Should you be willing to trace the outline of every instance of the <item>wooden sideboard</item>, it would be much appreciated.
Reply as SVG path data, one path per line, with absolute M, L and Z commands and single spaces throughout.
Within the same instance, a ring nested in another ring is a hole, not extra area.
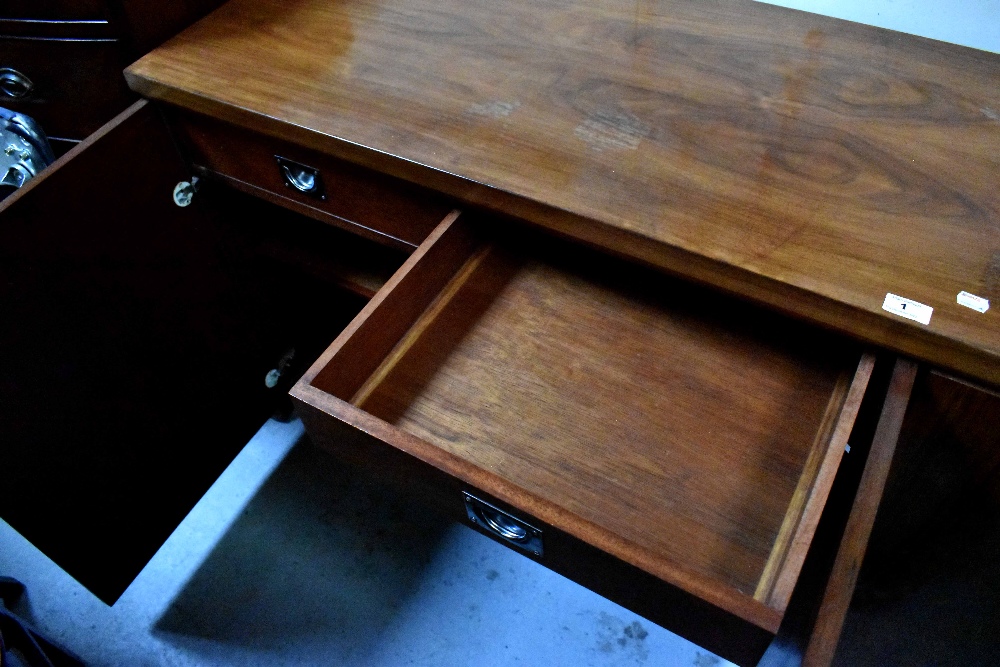
M 989 411 L 983 388 L 1000 383 L 1000 346 L 994 307 L 982 313 L 959 302 L 960 292 L 995 301 L 1000 295 L 1000 197 L 993 186 L 1000 152 L 1000 56 L 742 0 L 667 1 L 626 9 L 613 2 L 476 3 L 415 0 L 233 0 L 128 68 L 128 85 L 155 103 L 139 102 L 3 205 L 2 304 L 14 316 L 2 339 L 5 457 L 24 460 L 22 493 L 48 474 L 43 506 L 6 501 L 3 516 L 105 598 L 111 601 L 277 399 L 263 378 L 295 361 L 282 375 L 315 442 L 522 553 L 743 665 L 779 645 L 813 665 L 831 660 L 899 440 L 922 438 L 916 415 L 938 410 L 922 393 L 929 383 L 974 392 L 958 404 Z M 195 443 L 183 437 L 185 415 L 218 415 L 216 431 Z M 195 175 L 200 188 L 190 206 L 175 207 L 169 192 Z M 995 469 L 988 431 L 967 437 Z M 80 557 L 77 542 L 95 536 L 109 548 Z M 893 313 L 886 295 L 904 297 Z

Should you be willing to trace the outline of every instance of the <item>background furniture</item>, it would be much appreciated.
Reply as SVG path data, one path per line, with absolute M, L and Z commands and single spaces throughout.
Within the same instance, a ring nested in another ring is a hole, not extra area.
M 181 2 L 152 2 L 145 0 L 105 0 L 28 2 L 17 0 L 0 5 L 0 105 L 31 116 L 43 127 L 58 154 L 62 154 L 125 108 L 135 97 L 124 84 L 120 71 L 130 62 L 220 4 L 219 0 L 189 0 Z

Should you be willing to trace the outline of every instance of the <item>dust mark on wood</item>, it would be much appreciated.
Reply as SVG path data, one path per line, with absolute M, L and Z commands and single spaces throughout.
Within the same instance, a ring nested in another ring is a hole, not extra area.
M 986 290 L 986 296 L 992 299 L 1000 299 L 1000 251 L 995 251 L 986 267 L 984 275 L 984 283 Z
M 600 112 L 592 115 L 575 128 L 574 134 L 589 145 L 592 150 L 599 151 L 610 149 L 620 149 L 635 150 L 643 139 L 649 135 L 650 127 L 635 116 L 626 112 L 617 111 L 613 112 Z
M 520 101 L 493 101 L 471 105 L 466 111 L 468 114 L 495 119 L 505 118 L 515 111 L 520 105 Z
M 988 107 L 983 107 L 985 108 L 981 108 L 981 112 L 988 118 L 995 121 L 1000 122 L 1000 113 L 999 113 Z

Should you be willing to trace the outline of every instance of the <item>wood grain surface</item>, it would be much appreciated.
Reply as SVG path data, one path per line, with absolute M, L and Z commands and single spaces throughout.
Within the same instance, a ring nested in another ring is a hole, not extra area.
M 862 358 L 852 378 L 846 371 L 842 374 L 831 396 L 826 413 L 815 436 L 815 443 L 801 475 L 767 565 L 758 585 L 756 597 L 781 610 L 786 610 L 824 510 L 862 402 L 866 396 L 875 363 L 875 356 L 867 352 Z
M 1000 56 L 745 0 L 544 1 L 428 0 L 235 0 L 132 66 L 125 74 L 136 91 L 426 184 L 472 203 L 505 212 L 990 382 L 1000 382 L 1000 344 L 996 306 L 983 315 L 956 303 L 962 290 L 995 300 L 1000 298 L 1000 217 Z M 935 311 L 927 327 L 880 309 L 889 292 L 930 305 Z

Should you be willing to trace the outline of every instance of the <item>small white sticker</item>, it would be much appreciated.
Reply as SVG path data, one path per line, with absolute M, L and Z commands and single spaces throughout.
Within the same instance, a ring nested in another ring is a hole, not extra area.
M 881 308 L 887 311 L 918 322 L 925 325 L 929 324 L 933 312 L 933 308 L 927 305 L 889 293 L 888 292 Z
M 980 313 L 985 313 L 989 308 L 989 300 L 967 292 L 963 291 L 957 295 L 957 302 L 959 304 L 972 309 Z

